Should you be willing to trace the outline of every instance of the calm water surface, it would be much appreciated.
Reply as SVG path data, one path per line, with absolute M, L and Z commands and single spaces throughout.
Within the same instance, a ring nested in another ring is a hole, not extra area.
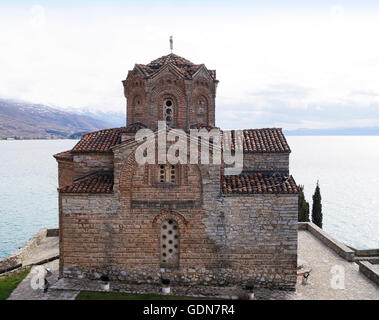
M 0 258 L 12 253 L 25 243 L 32 235 L 44 227 L 58 227 L 57 179 L 57 164 L 52 155 L 59 152 L 71 149 L 77 141 L 75 140 L 27 140 L 19 141 L 16 140 L 12 141 L 0 141 Z
M 379 248 L 379 136 L 352 137 L 348 136 L 334 137 L 286 137 L 292 151 L 290 158 L 290 170 L 297 183 L 305 185 L 305 196 L 312 206 L 312 195 L 316 186 L 317 180 L 319 180 L 322 199 L 324 229 L 337 239 L 357 248 Z
M 341 241 L 359 248 L 379 247 L 379 137 L 287 137 L 292 150 L 290 161 L 290 170 L 298 184 L 304 184 L 306 197 L 310 202 L 317 180 L 320 180 L 324 218 L 324 229 Z M 52 155 L 72 148 L 76 140 L 28 140 L 24 141 L 0 141 L 0 258 L 13 252 L 42 227 L 56 227 L 58 223 L 57 180 L 57 164 Z

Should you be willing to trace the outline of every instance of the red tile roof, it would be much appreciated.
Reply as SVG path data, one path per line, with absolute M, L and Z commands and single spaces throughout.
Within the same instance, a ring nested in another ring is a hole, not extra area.
M 113 173 L 107 172 L 96 172 L 82 178 L 78 179 L 71 185 L 59 188 L 57 189 L 61 193 L 112 193 L 113 189 Z
M 231 134 L 232 139 L 226 139 L 226 146 L 231 145 L 231 150 L 235 151 L 236 144 L 242 145 L 244 153 L 290 153 L 291 151 L 289 146 L 280 128 L 268 128 L 264 129 L 247 129 L 243 130 L 242 140 L 236 137 L 236 131 L 232 129 Z M 121 135 L 123 132 L 128 133 L 133 133 L 145 127 L 145 125 L 141 123 L 135 123 L 126 127 L 106 129 L 85 134 L 81 139 L 74 147 L 71 151 L 71 153 L 80 152 L 111 152 L 111 148 L 121 143 Z M 200 125 L 192 125 L 191 128 L 201 128 L 205 127 L 209 130 L 214 127 Z M 59 157 L 60 154 L 54 155 Z
M 240 130 L 243 132 L 242 139 L 240 137 L 236 137 L 236 131 L 234 130 L 231 131 L 231 139 L 226 139 L 225 145 L 228 146 L 231 144 L 231 150 L 235 152 L 236 145 L 243 146 L 244 153 L 290 153 L 291 151 L 289 146 L 282 132 L 282 128 L 266 128 L 264 129 L 250 129 Z
M 61 152 L 54 155 L 54 159 L 55 158 L 58 160 L 62 160 L 71 161 L 73 160 L 73 156 L 70 150 L 62 152 Z
M 225 194 L 267 194 L 265 193 L 274 194 L 297 194 L 298 190 L 297 186 L 292 176 L 281 173 L 267 174 L 269 173 L 244 173 L 244 174 L 228 176 L 221 176 L 221 192 Z
M 111 152 L 110 148 L 120 143 L 121 141 L 121 131 L 126 128 L 124 127 L 120 128 L 114 128 L 102 130 L 97 131 L 89 133 L 83 135 L 81 139 L 74 147 L 70 152 Z
M 146 65 L 140 64 L 136 64 L 137 68 L 138 68 L 143 72 L 145 76 L 150 76 L 154 74 L 164 66 L 170 63 L 175 66 L 180 73 L 182 73 L 185 78 L 191 79 L 194 74 L 199 70 L 202 65 L 200 64 L 197 65 L 186 59 L 172 53 L 161 57 L 152 61 Z M 216 70 L 208 70 L 210 76 L 215 80 L 216 78 Z

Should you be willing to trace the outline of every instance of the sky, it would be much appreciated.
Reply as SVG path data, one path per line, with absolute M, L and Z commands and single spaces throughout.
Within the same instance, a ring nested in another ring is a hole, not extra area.
M 169 53 L 169 35 L 174 36 L 174 52 L 195 63 L 203 63 L 210 69 L 216 69 L 219 82 L 216 101 L 216 124 L 222 128 L 281 127 L 285 129 L 365 127 L 379 126 L 379 1 L 271 1 L 212 1 L 99 1 L 58 1 L 0 0 L 0 97 L 17 99 L 67 108 L 123 112 L 126 105 L 121 82 L 136 63 L 146 63 Z

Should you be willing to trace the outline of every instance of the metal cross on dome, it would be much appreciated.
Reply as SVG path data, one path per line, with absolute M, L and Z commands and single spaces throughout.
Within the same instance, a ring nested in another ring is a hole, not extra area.
M 170 41 L 169 39 L 170 43 L 170 48 L 172 54 L 173 48 L 173 36 L 170 36 Z

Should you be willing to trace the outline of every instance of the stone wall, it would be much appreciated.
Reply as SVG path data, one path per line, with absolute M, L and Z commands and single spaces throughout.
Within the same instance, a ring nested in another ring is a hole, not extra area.
M 99 170 L 113 170 L 113 153 L 81 153 L 79 154 L 74 154 L 73 160 L 74 162 L 74 179 Z
M 355 255 L 354 250 L 330 236 L 330 235 L 320 228 L 315 224 L 310 222 L 300 222 L 298 225 L 299 230 L 306 230 L 313 234 L 317 238 L 322 241 L 325 245 L 329 247 L 336 252 L 340 256 L 348 261 L 354 261 Z
M 374 265 L 367 261 L 359 261 L 358 263 L 359 267 L 359 271 L 361 272 L 372 281 L 378 285 L 379 285 L 379 268 L 375 267 Z
M 242 279 L 262 286 L 286 289 L 294 289 L 296 282 L 297 254 L 297 195 L 275 195 L 266 194 L 262 195 L 236 196 L 221 197 L 219 215 L 207 223 L 218 228 L 208 228 L 210 238 L 214 239 L 222 249 L 223 259 L 227 265 L 234 270 L 238 270 L 243 275 Z
M 171 277 L 178 276 L 177 281 L 198 281 L 202 272 L 205 276 L 209 270 L 200 270 L 206 267 L 217 267 L 217 260 L 213 253 L 215 249 L 212 241 L 208 239 L 201 220 L 202 216 L 202 210 L 190 203 L 183 202 L 180 212 L 162 209 L 158 206 L 153 206 L 147 201 L 137 208 L 125 209 L 122 204 L 118 209 L 112 204 L 116 203 L 111 196 L 75 196 L 61 193 L 62 201 L 62 249 L 64 260 L 62 269 L 64 276 L 73 277 L 99 278 L 103 274 L 108 274 L 113 279 L 141 282 L 149 281 L 160 282 L 160 229 L 162 221 L 166 219 L 173 219 L 178 222 L 180 237 L 180 270 L 170 270 Z M 169 205 L 173 202 L 167 201 L 165 205 Z
M 246 153 L 248 154 L 244 154 L 244 170 L 249 171 L 274 171 L 289 172 L 289 153 L 258 153 L 250 154 Z
M 137 208 L 127 210 L 121 205 L 118 209 L 113 196 L 75 196 L 64 194 L 62 198 L 63 217 L 62 222 L 63 234 L 61 252 L 65 253 L 61 272 L 67 277 L 98 279 L 103 274 L 107 274 L 114 280 L 128 281 L 132 283 L 152 283 L 159 284 L 161 276 L 170 278 L 173 284 L 184 285 L 194 284 L 219 286 L 255 284 L 259 286 L 287 289 L 292 289 L 296 282 L 297 216 L 297 197 L 285 196 L 227 197 L 213 200 L 219 204 L 219 209 L 211 215 L 201 208 L 189 205 L 177 210 L 163 209 L 148 202 Z M 166 219 L 172 219 L 178 223 L 180 238 L 180 268 L 162 269 L 160 263 L 160 225 Z M 169 201 L 164 203 L 170 205 Z

